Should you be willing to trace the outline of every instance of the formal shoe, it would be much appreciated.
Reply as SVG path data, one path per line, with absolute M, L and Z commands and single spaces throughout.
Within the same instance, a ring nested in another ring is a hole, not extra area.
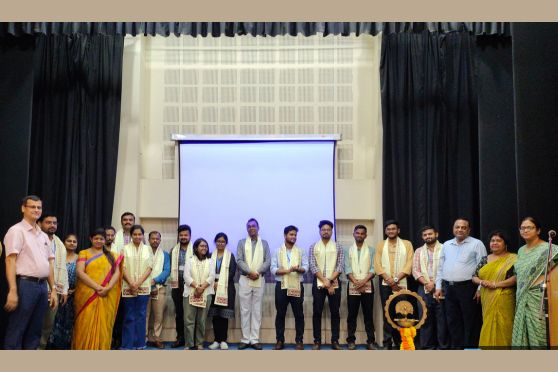
M 241 343 L 243 342 L 239 343 L 238 348 L 238 350 L 243 350 L 249 347 L 250 345 L 246 343 Z
M 377 350 L 381 348 L 374 342 L 372 343 L 368 343 L 366 347 L 368 351 L 369 350 Z
M 207 347 L 209 348 L 207 349 L 214 350 L 215 350 L 219 348 L 220 344 L 216 341 L 215 341 Z
M 155 341 L 154 343 L 153 341 L 153 346 L 156 348 L 160 349 L 164 349 L 165 347 L 165 345 L 160 341 Z
M 251 347 L 256 350 L 262 350 L 262 345 L 259 343 L 254 343 L 256 344 L 252 344 Z
M 320 350 L 321 348 L 321 343 L 319 342 L 314 342 L 312 349 L 313 350 Z
M 282 341 L 277 341 L 275 346 L 274 349 L 275 350 L 280 350 L 284 349 L 284 342 Z
M 348 345 L 348 350 L 355 350 L 356 348 L 356 344 L 353 342 L 349 342 Z
M 393 350 L 393 345 L 390 341 L 389 343 L 388 341 L 387 346 L 384 342 L 384 347 L 388 350 Z
M 220 343 L 220 349 L 223 350 L 228 350 L 228 345 L 227 343 L 223 341 L 223 342 Z
M 332 350 L 343 350 L 343 349 L 339 344 L 338 342 L 332 342 L 331 347 Z
M 171 346 L 173 348 L 183 347 L 185 346 L 185 342 L 182 340 L 178 340 L 174 342 Z
M 301 342 L 296 342 L 295 350 L 304 350 L 304 344 Z

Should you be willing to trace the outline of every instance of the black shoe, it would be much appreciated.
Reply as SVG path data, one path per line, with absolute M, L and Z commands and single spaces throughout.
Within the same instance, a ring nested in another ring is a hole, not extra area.
M 356 348 L 356 344 L 353 342 L 349 342 L 348 345 L 348 350 L 355 350 Z
M 366 347 L 368 351 L 369 350 L 378 350 L 380 349 L 379 345 L 378 345 L 374 342 L 372 343 L 368 343 Z
M 243 342 L 239 343 L 238 348 L 238 350 L 243 350 L 249 347 L 250 345 L 246 343 L 241 343 Z
M 338 342 L 332 342 L 331 347 L 332 350 L 343 350 L 343 349 L 339 344 Z
M 314 344 L 312 348 L 312 350 L 320 350 L 321 348 L 321 343 L 319 342 L 314 342 Z
M 251 344 L 251 347 L 256 350 L 262 350 L 262 345 L 259 343 L 254 343 L 256 344 Z
M 174 342 L 171 346 L 173 348 L 184 347 L 185 345 L 185 341 L 183 340 L 178 340 Z
M 387 348 L 387 350 L 393 350 L 393 344 L 390 342 L 388 342 L 387 344 L 388 345 L 384 344 L 384 347 Z

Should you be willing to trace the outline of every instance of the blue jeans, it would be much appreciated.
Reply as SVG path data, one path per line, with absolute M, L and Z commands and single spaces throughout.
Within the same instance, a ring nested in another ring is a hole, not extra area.
M 9 316 L 4 343 L 4 348 L 8 350 L 17 350 L 22 349 L 29 350 L 33 350 L 37 349 L 40 343 L 41 334 L 44 316 L 48 308 L 48 292 L 46 282 L 39 283 L 28 280 L 17 278 L 18 306 Z
M 124 305 L 124 316 L 121 349 L 138 349 L 145 348 L 146 344 L 145 340 L 146 334 L 146 314 L 149 295 L 139 295 L 136 297 L 121 297 Z
M 427 317 L 424 324 L 419 331 L 420 341 L 420 347 L 422 350 L 431 349 L 440 349 L 444 350 L 449 348 L 449 336 L 446 322 L 445 305 L 443 300 L 439 303 L 434 299 L 432 293 L 425 294 L 423 285 L 419 284 L 418 293 L 423 299 L 427 307 Z M 419 320 L 422 316 L 422 307 L 419 305 L 418 312 Z

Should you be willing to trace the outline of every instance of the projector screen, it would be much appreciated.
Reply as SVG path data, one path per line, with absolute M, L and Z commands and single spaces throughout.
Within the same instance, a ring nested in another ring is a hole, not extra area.
M 209 243 L 211 253 L 215 248 L 213 240 L 218 231 L 226 233 L 229 239 L 228 249 L 235 255 L 238 241 L 247 236 L 246 223 L 249 218 L 258 219 L 260 237 L 268 241 L 272 255 L 279 249 L 284 240 L 283 229 L 290 224 L 299 228 L 297 245 L 307 252 L 310 245 L 319 239 L 318 221 L 326 219 L 335 222 L 334 168 L 335 140 L 232 141 L 228 140 L 180 141 L 180 156 L 179 223 L 189 225 L 192 229 L 192 241 L 203 236 Z

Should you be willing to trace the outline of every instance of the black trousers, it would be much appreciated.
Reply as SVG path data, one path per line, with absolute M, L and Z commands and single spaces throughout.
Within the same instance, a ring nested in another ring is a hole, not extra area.
M 123 326 L 124 314 L 124 305 L 121 297 L 119 303 L 113 329 L 111 347 L 113 349 L 118 349 L 121 347 L 122 339 Z M 121 296 L 121 294 L 118 295 Z
M 425 295 L 424 286 L 419 284 L 418 293 L 423 299 L 427 307 L 427 317 L 424 324 L 419 331 L 420 345 L 422 350 L 433 349 L 437 349 L 444 350 L 449 348 L 449 337 L 445 311 L 445 302 L 442 300 L 439 304 L 433 297 L 432 293 L 426 294 Z M 422 318 L 422 307 L 419 305 L 419 319 Z
M 227 341 L 228 331 L 228 324 L 229 320 L 226 318 L 222 317 L 218 315 L 214 315 L 212 318 L 212 321 L 214 332 L 215 341 L 220 343 L 221 342 L 225 342 Z
M 315 279 L 312 287 L 313 303 L 313 332 L 314 342 L 321 342 L 321 326 L 322 314 L 326 297 L 328 301 L 331 317 L 331 342 L 338 342 L 340 330 L 340 315 L 341 287 L 337 288 L 331 296 L 325 288 L 318 289 L 316 279 Z
M 399 331 L 391 326 L 386 319 L 384 310 L 386 302 L 393 292 L 391 287 L 382 285 L 380 281 L 380 294 L 382 306 L 383 322 L 383 346 L 386 347 L 392 343 L 395 345 L 395 349 L 399 349 L 401 343 L 401 339 Z
M 347 304 L 348 308 L 347 325 L 347 343 L 354 343 L 356 339 L 355 335 L 357 324 L 357 320 L 359 308 L 362 306 L 363 319 L 367 336 L 367 343 L 369 344 L 375 342 L 375 333 L 373 321 L 373 309 L 374 293 L 364 293 L 359 296 L 357 295 L 349 295 L 349 283 L 347 286 Z
M 287 296 L 287 289 L 281 290 L 281 282 L 276 282 L 275 291 L 275 301 L 276 315 L 275 319 L 276 335 L 276 340 L 279 341 L 285 342 L 284 334 L 285 328 L 285 319 L 288 305 L 290 304 L 292 309 L 295 321 L 295 329 L 296 333 L 295 338 L 295 342 L 303 342 L 304 328 L 304 316 L 303 312 L 304 292 L 304 287 L 301 282 L 301 297 L 291 297 Z
M 449 285 L 448 282 L 443 281 L 443 288 L 445 295 L 445 306 L 447 325 L 449 329 L 451 349 L 478 348 L 479 336 L 480 338 L 481 318 L 480 306 L 473 298 L 477 288 L 471 281 L 463 282 L 453 285 Z
M 179 288 L 172 288 L 171 293 L 172 298 L 175 308 L 175 319 L 176 325 L 177 341 L 184 342 L 184 318 L 183 299 L 184 285 L 182 279 L 181 282 L 182 285 L 179 285 Z

